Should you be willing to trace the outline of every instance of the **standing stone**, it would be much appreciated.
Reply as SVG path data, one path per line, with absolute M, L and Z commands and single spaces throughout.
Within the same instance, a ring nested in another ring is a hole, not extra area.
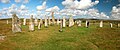
M 43 22 L 42 17 L 40 20 L 40 23 L 42 26 Z
M 69 27 L 73 26 L 72 25 L 72 21 L 70 16 L 69 21 Z
M 57 25 L 59 25 L 59 19 L 57 19 Z
M 90 21 L 86 20 L 86 25 L 87 29 L 89 26 L 89 22 Z
M 19 24 L 19 21 L 20 23 L 18 16 L 17 18 L 16 14 L 13 14 L 12 17 L 12 32 L 15 32 L 13 33 L 17 32 L 21 32 L 21 28 Z
M 41 29 L 41 21 L 39 21 L 38 28 L 39 29 Z
M 36 27 L 37 25 L 38 27 L 38 21 L 37 16 L 34 21 Z
M 103 27 L 103 21 L 100 21 L 100 27 Z
M 113 24 L 111 22 L 110 25 L 111 29 L 113 26 Z
M 69 27 L 73 26 L 74 24 L 74 18 L 73 20 L 72 15 L 69 19 Z
M 6 21 L 8 25 L 9 23 L 8 19 L 7 21 Z
M 52 23 L 54 26 L 55 23 L 54 12 L 52 12 Z
M 45 27 L 48 27 L 47 21 L 47 17 L 45 15 Z
M 34 31 L 34 26 L 33 19 L 34 21 L 33 16 L 32 14 L 30 20 L 29 25 L 29 29 L 30 31 Z
M 78 21 L 78 26 L 81 26 L 81 20 Z
M 72 19 L 72 27 L 74 24 L 74 19 L 72 17 L 71 21 Z
M 62 29 L 63 25 L 63 21 L 61 19 L 60 22 L 60 27 L 59 32 L 60 32 L 64 31 Z
M 63 27 L 67 26 L 66 25 L 66 21 L 64 16 L 63 18 Z
M 118 22 L 118 27 L 119 29 L 120 25 Z
M 23 25 L 26 25 L 26 19 L 24 17 L 23 21 Z
M 50 25 L 51 24 L 50 19 L 50 17 L 48 17 L 48 24 Z

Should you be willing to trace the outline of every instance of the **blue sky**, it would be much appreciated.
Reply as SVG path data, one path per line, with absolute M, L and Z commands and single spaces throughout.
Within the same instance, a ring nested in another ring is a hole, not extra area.
M 99 0 L 99 3 L 96 5 L 90 8 L 95 8 L 99 10 L 99 12 L 103 12 L 108 15 L 110 16 L 110 13 L 112 9 L 112 7 L 117 5 L 120 4 L 119 0 Z M 36 11 L 37 9 L 35 8 L 39 5 L 43 5 L 42 4 L 45 0 L 29 0 L 29 2 L 25 4 L 23 4 L 27 7 L 28 7 L 29 10 L 33 10 Z M 54 7 L 54 6 L 58 6 L 60 9 L 60 10 L 64 9 L 64 5 L 63 7 L 62 2 L 65 0 L 46 0 L 46 3 L 47 8 Z M 8 8 L 9 7 L 13 4 L 18 5 L 16 6 L 21 6 L 23 3 L 23 1 L 19 2 L 21 3 L 17 3 L 13 0 L 10 0 L 10 3 L 6 3 L 8 4 L 0 2 L 0 9 L 4 8 Z M 94 1 L 96 0 L 91 0 Z M 81 0 L 79 0 L 79 1 L 80 1 Z

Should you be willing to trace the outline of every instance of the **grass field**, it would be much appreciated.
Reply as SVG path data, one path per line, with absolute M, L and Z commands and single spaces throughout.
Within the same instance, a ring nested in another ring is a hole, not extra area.
M 59 32 L 58 29 L 59 31 L 59 26 L 56 25 L 52 26 L 48 26 L 48 28 L 45 28 L 43 25 L 41 30 L 38 30 L 36 26 L 35 31 L 31 32 L 29 32 L 28 28 L 28 24 L 27 26 L 23 26 L 22 24 L 22 32 L 20 33 L 12 33 L 11 28 L 11 24 L 6 24 L 6 20 L 0 20 L 0 34 L 6 36 L 5 40 L 0 40 L 0 50 L 120 50 L 120 28 L 114 27 L 113 25 L 113 28 L 110 28 L 108 24 L 106 23 L 103 28 L 99 28 L 99 24 L 91 24 L 89 28 L 85 28 L 83 25 L 85 25 L 83 22 L 82 25 L 82 27 L 78 27 L 76 24 L 75 26 L 68 28 L 70 27 L 67 27 L 63 28 L 63 32 Z

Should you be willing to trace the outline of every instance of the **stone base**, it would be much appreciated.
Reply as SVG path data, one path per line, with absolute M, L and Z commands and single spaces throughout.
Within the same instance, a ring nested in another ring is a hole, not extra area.
M 63 30 L 61 29 L 59 29 L 59 32 L 63 32 Z

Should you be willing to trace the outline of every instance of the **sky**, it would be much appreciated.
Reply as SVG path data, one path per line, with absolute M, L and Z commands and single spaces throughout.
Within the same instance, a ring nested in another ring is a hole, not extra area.
M 38 14 L 38 11 L 43 14 L 46 13 L 43 11 L 49 11 L 62 12 L 64 14 L 69 13 L 69 11 L 74 15 L 72 16 L 76 16 L 76 18 L 80 18 L 78 17 L 81 16 L 84 18 L 88 18 L 90 17 L 89 16 L 91 16 L 90 19 L 91 17 L 94 18 L 99 18 L 99 17 L 99 16 L 103 15 L 103 16 L 107 17 L 105 18 L 117 19 L 115 18 L 120 19 L 120 7 L 119 9 L 120 5 L 120 0 L 0 0 L 0 18 L 7 18 L 6 15 L 6 13 L 9 14 L 12 14 L 11 11 L 20 11 L 18 12 L 19 16 L 21 12 L 21 14 L 23 13 L 27 13 L 24 11 L 30 12 L 27 14 L 31 14 L 33 13 Z M 114 10 L 113 12 L 113 7 L 115 6 L 117 11 L 118 8 L 117 14 L 112 13 L 114 14 L 111 13 L 114 12 L 116 11 Z M 8 10 L 4 11 L 2 10 L 6 9 Z M 116 17 L 114 17 L 114 15 L 118 16 Z M 89 17 L 87 17 L 86 17 L 87 15 Z M 100 18 L 102 18 L 104 17 L 100 17 Z M 15 8 L 10 8 L 13 7 Z M 6 12 L 5 13 L 4 13 L 2 12 Z M 74 13 L 75 12 L 77 13 Z

